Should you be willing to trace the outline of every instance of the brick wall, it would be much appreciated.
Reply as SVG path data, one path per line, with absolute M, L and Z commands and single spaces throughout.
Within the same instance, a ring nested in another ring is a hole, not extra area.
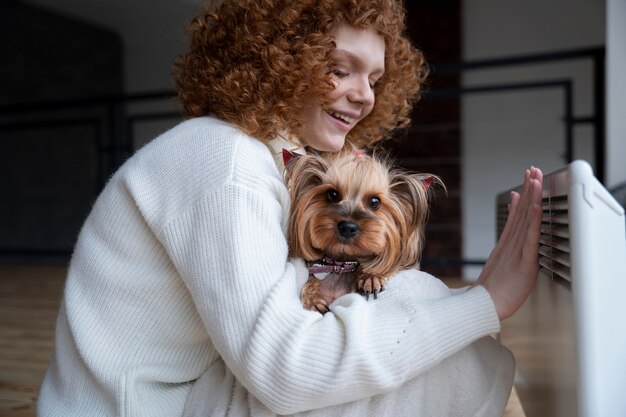
M 441 191 L 436 194 L 426 232 L 426 245 L 421 268 L 437 276 L 460 276 L 461 271 L 457 262 L 462 254 L 460 193 L 461 187 L 460 179 L 461 165 L 460 102 L 459 97 L 441 98 L 430 98 L 427 93 L 415 108 L 412 127 L 400 137 L 399 141 L 390 146 L 400 165 L 408 169 L 420 172 L 429 172 L 441 177 L 447 188 L 447 195 Z M 424 52 L 428 61 L 434 69 L 429 81 L 427 89 L 433 91 L 440 89 L 459 86 L 459 79 L 457 75 L 437 76 L 436 71 L 437 63 L 457 62 L 461 60 L 461 8 L 459 0 L 424 0 L 407 2 L 409 32 L 416 46 Z

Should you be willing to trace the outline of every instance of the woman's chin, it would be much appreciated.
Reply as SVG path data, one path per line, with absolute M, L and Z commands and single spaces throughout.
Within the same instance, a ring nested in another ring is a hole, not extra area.
M 322 149 L 316 148 L 318 151 L 331 152 L 335 153 L 340 151 L 343 149 L 345 142 L 345 135 L 340 137 L 332 137 L 330 138 L 322 144 L 320 144 Z

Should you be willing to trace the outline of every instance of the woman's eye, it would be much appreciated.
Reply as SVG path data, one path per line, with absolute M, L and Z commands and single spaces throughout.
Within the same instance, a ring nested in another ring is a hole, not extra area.
M 334 75 L 339 78 L 343 78 L 348 76 L 349 74 L 345 71 L 337 69 L 333 70 L 333 75 Z
M 377 210 L 380 206 L 381 202 L 379 198 L 375 196 L 371 197 L 370 197 L 368 201 L 368 207 L 372 210 Z
M 326 195 L 329 202 L 333 203 L 338 201 L 339 199 L 339 194 L 336 190 L 332 189 L 328 190 Z

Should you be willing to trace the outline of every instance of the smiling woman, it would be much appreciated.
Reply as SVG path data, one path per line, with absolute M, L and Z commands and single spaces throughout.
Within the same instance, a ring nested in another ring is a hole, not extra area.
M 191 42 L 189 51 L 177 60 L 174 70 L 174 79 L 187 116 L 196 117 L 212 114 L 236 124 L 245 132 L 265 142 L 274 139 L 278 133 L 287 134 L 292 141 L 301 135 L 311 103 L 316 102 L 327 108 L 334 101 L 332 94 L 340 78 L 341 65 L 347 65 L 367 74 L 371 82 L 375 82 L 376 104 L 367 118 L 350 106 L 341 105 L 336 115 L 362 120 L 350 124 L 350 131 L 343 136 L 351 143 L 361 147 L 388 138 L 396 129 L 407 127 L 412 106 L 420 97 L 423 84 L 428 74 L 428 68 L 421 51 L 415 48 L 398 28 L 404 28 L 404 10 L 401 2 L 393 0 L 348 0 L 321 2 L 299 1 L 226 1 L 219 8 L 207 7 L 204 13 L 194 20 L 190 28 Z M 359 58 L 356 62 L 347 55 L 353 51 Z M 337 129 L 347 128 L 340 124 Z
M 73 253 L 57 323 L 54 353 L 42 387 L 38 405 L 39 417 L 118 416 L 269 416 L 297 414 L 309 417 L 403 415 L 500 416 L 512 385 L 513 367 L 509 352 L 488 335 L 499 330 L 498 309 L 487 288 L 514 301 L 523 298 L 527 275 L 522 267 L 513 275 L 509 264 L 492 260 L 483 285 L 454 292 L 437 279 L 416 269 L 406 269 L 392 279 L 375 302 L 351 293 L 336 300 L 338 306 L 325 316 L 302 308 L 297 278 L 305 268 L 301 259 L 290 259 L 286 235 L 291 199 L 285 181 L 280 147 L 305 145 L 311 152 L 349 148 L 350 144 L 371 145 L 407 125 L 412 103 L 418 99 L 426 71 L 422 56 L 405 37 L 403 4 L 395 0 L 225 0 L 221 6 L 208 8 L 191 23 L 191 49 L 176 63 L 175 76 L 181 100 L 189 118 L 140 149 L 110 178 L 82 228 Z M 519 213 L 507 240 L 537 245 L 540 218 L 528 215 L 541 192 L 539 171 L 528 172 L 524 197 L 512 200 L 512 213 Z M 517 243 L 499 248 L 501 259 L 516 261 L 523 245 Z M 512 275 L 517 283 L 512 294 L 501 282 Z M 379 202 L 374 198 L 368 202 L 375 211 Z
M 341 22 L 330 34 L 334 39 L 336 47 L 332 55 L 332 81 L 335 87 L 327 96 L 326 104 L 322 105 L 315 100 L 301 111 L 300 116 L 303 121 L 300 139 L 303 144 L 321 151 L 337 152 L 343 148 L 346 136 L 358 123 L 369 115 L 374 107 L 375 99 L 375 85 L 385 72 L 385 42 L 383 37 L 371 27 L 364 29 L 358 29 Z

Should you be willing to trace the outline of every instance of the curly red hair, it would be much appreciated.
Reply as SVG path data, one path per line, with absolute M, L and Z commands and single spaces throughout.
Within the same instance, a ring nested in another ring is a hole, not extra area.
M 394 130 L 408 126 L 412 106 L 419 98 L 428 71 L 422 52 L 412 46 L 405 34 L 405 13 L 402 4 L 396 0 L 227 0 L 217 7 L 205 6 L 205 10 L 190 23 L 190 50 L 175 61 L 173 78 L 187 118 L 213 114 L 236 125 L 245 132 L 263 141 L 272 140 L 279 133 L 289 132 L 297 137 L 302 125 L 299 113 L 310 101 L 310 92 L 319 98 L 322 105 L 328 104 L 325 98 L 334 87 L 331 81 L 332 55 L 335 45 L 332 37 L 328 35 L 338 23 L 347 23 L 357 28 L 374 27 L 385 39 L 385 74 L 375 85 L 376 102 L 373 111 L 350 131 L 346 139 L 356 146 L 369 146 L 378 141 L 389 138 Z

